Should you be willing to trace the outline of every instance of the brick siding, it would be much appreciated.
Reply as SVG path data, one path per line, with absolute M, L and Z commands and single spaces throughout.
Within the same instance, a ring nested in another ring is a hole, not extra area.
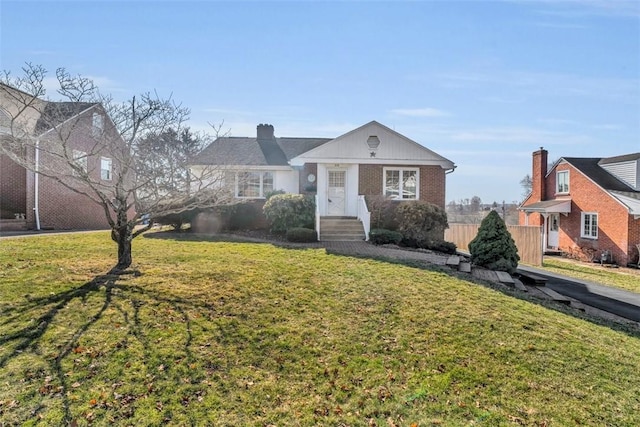
M 8 156 L 0 155 L 0 219 L 14 219 L 16 214 L 24 214 L 27 212 L 26 207 L 26 191 L 27 171 L 22 167 L 11 160 Z
M 359 167 L 359 194 L 369 196 L 377 196 L 382 195 L 383 189 L 383 171 L 385 167 L 412 168 L 419 168 L 420 183 L 419 184 L 419 199 L 425 201 L 432 203 L 444 209 L 445 205 L 445 192 L 446 188 L 445 183 L 445 171 L 439 166 L 417 166 L 395 165 L 381 165 L 361 164 Z
M 634 220 L 625 207 L 606 192 L 569 164 L 560 164 L 549 175 L 545 180 L 544 185 L 549 200 L 554 200 L 556 185 L 556 171 L 569 170 L 569 195 L 558 196 L 558 200 L 569 196 L 572 200 L 571 207 L 571 213 L 567 215 L 559 214 L 559 249 L 569 253 L 580 249 L 593 250 L 598 258 L 605 249 L 611 251 L 616 262 L 624 266 L 635 259 L 636 255 L 635 243 L 640 243 L 640 220 Z M 581 212 L 592 212 L 598 214 L 598 239 L 581 238 Z M 529 215 L 528 225 L 544 225 L 543 215 L 533 213 Z M 525 224 L 525 214 L 520 212 L 520 224 Z M 530 197 L 525 204 L 537 202 L 534 197 Z
M 102 206 L 83 195 L 71 190 L 53 179 L 39 175 L 39 215 L 41 227 L 64 230 L 73 229 L 107 229 L 109 226 Z M 95 142 L 91 136 L 91 123 L 93 110 L 90 110 L 78 118 L 70 121 L 66 126 L 74 126 L 67 141 L 68 145 L 74 149 L 90 152 L 94 149 Z M 22 169 L 21 178 L 24 184 L 21 190 L 24 201 L 27 224 L 30 228 L 35 228 L 36 224 L 34 211 L 35 185 L 34 173 Z M 40 163 L 43 169 L 59 171 L 61 177 L 70 176 L 70 166 L 46 154 L 45 150 L 41 150 Z M 95 180 L 100 178 L 100 164 L 101 156 L 89 156 L 87 160 L 87 169 Z M 3 164 L 1 195 L 3 202 L 9 193 L 5 191 L 5 170 L 11 171 L 11 180 L 17 179 L 18 172 L 21 167 L 15 165 L 5 169 Z M 47 143 L 47 139 L 43 138 L 40 143 L 44 148 Z M 116 170 L 116 165 L 114 160 L 112 169 Z M 82 187 L 78 184 L 74 184 L 77 189 Z M 62 132 L 70 130 L 63 127 Z

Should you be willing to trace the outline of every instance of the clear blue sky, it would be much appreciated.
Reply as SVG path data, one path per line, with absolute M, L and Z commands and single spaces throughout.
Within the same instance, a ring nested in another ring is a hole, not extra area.
M 273 123 L 277 136 L 335 137 L 374 119 L 456 162 L 457 170 L 448 176 L 447 201 L 479 196 L 485 203 L 522 200 L 520 181 L 531 169 L 531 153 L 543 145 L 551 157 L 603 157 L 640 152 L 640 1 L 607 0 L 340 2 L 88 1 L 1 1 L 1 22 L 1 68 L 18 74 L 25 61 L 43 65 L 53 73 L 58 66 L 95 79 L 102 91 L 122 99 L 135 93 L 156 90 L 163 96 L 171 95 L 191 109 L 191 126 L 197 130 L 222 121 L 234 136 L 253 136 L 258 123 Z

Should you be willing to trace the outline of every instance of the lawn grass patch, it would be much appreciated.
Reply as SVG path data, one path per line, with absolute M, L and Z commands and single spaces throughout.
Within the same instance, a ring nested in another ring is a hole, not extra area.
M 266 244 L 146 239 L 134 240 L 134 274 L 114 275 L 105 274 L 115 262 L 115 246 L 104 233 L 3 240 L 0 244 L 0 418 L 8 424 L 57 425 L 72 422 L 78 425 L 413 425 L 640 425 L 640 339 L 563 314 L 439 272 L 385 262 L 328 254 L 322 249 L 287 249 Z
M 543 268 L 551 272 L 576 278 L 587 280 L 609 286 L 615 287 L 633 292 L 640 293 L 640 271 L 627 268 L 612 268 L 609 266 L 602 266 L 598 264 L 594 264 L 578 263 L 574 261 L 568 261 L 560 259 L 550 259 L 546 257 L 543 263 Z

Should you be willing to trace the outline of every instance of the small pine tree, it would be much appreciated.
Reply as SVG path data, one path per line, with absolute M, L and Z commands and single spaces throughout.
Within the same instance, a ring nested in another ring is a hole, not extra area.
M 477 265 L 493 270 L 506 271 L 514 274 L 520 258 L 517 252 L 517 248 L 514 241 L 506 227 L 504 222 L 496 211 L 491 211 L 483 220 L 479 228 L 477 236 L 469 243 L 469 248 L 472 262 Z

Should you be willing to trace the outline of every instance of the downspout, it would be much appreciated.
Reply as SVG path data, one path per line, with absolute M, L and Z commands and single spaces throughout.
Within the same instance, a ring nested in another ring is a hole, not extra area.
M 37 139 L 35 147 L 35 165 L 34 170 L 35 174 L 34 179 L 34 213 L 36 225 L 36 231 L 41 229 L 40 223 L 39 210 L 39 139 Z

